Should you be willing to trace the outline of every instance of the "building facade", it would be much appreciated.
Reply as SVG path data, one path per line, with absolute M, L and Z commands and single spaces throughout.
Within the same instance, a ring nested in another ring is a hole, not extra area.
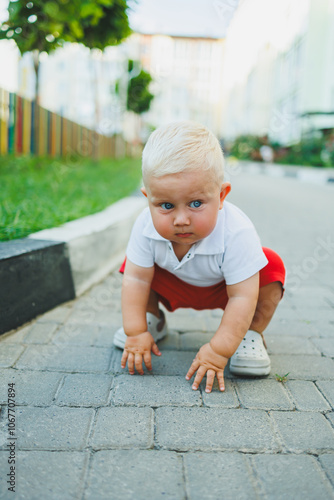
M 226 41 L 226 52 L 224 72 L 229 77 L 224 81 L 223 134 L 227 139 L 232 139 L 241 134 L 268 135 L 270 139 L 285 145 L 296 143 L 303 136 L 334 127 L 334 97 L 334 0 L 282 0 L 278 3 L 273 0 L 245 0 L 240 3 L 228 30 Z
M 140 34 L 134 34 L 127 43 L 130 58 L 140 61 L 142 67 L 152 75 L 153 79 L 151 90 L 155 96 L 149 112 L 145 114 L 144 121 L 154 127 L 176 120 L 193 120 L 203 123 L 219 136 L 221 135 L 222 98 L 223 94 L 223 74 L 224 40 L 219 39 Z

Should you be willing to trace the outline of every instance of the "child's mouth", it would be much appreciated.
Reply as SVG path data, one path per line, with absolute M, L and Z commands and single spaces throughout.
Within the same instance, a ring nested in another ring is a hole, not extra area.
M 191 233 L 177 233 L 176 236 L 179 237 L 184 238 L 189 237 L 193 234 Z

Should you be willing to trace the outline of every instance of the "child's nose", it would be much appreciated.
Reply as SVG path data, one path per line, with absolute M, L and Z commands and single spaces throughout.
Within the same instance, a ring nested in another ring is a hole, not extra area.
M 178 210 L 175 215 L 174 221 L 174 225 L 179 226 L 185 225 L 189 225 L 190 224 L 190 220 L 185 210 Z

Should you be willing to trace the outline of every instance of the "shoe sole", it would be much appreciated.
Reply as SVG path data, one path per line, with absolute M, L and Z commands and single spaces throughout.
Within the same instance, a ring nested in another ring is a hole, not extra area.
M 236 375 L 260 376 L 264 376 L 269 374 L 271 370 L 271 365 L 269 364 L 270 365 L 260 367 L 238 366 L 230 366 L 230 373 Z

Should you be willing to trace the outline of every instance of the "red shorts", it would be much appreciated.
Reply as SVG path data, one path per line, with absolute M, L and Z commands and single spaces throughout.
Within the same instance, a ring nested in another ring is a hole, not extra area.
M 185 282 L 169 272 L 161 268 L 155 264 L 155 271 L 153 280 L 151 284 L 151 289 L 157 293 L 159 301 L 165 306 L 168 311 L 173 311 L 178 308 L 192 308 L 197 310 L 221 308 L 225 309 L 228 299 L 225 280 L 219 283 L 208 287 L 198 287 Z M 285 268 L 282 260 L 278 254 L 271 249 L 263 247 L 263 251 L 268 259 L 268 263 L 264 268 L 259 271 L 260 277 L 260 288 L 273 282 L 279 281 L 284 287 L 285 277 Z M 125 260 L 119 271 L 124 273 L 125 264 Z

